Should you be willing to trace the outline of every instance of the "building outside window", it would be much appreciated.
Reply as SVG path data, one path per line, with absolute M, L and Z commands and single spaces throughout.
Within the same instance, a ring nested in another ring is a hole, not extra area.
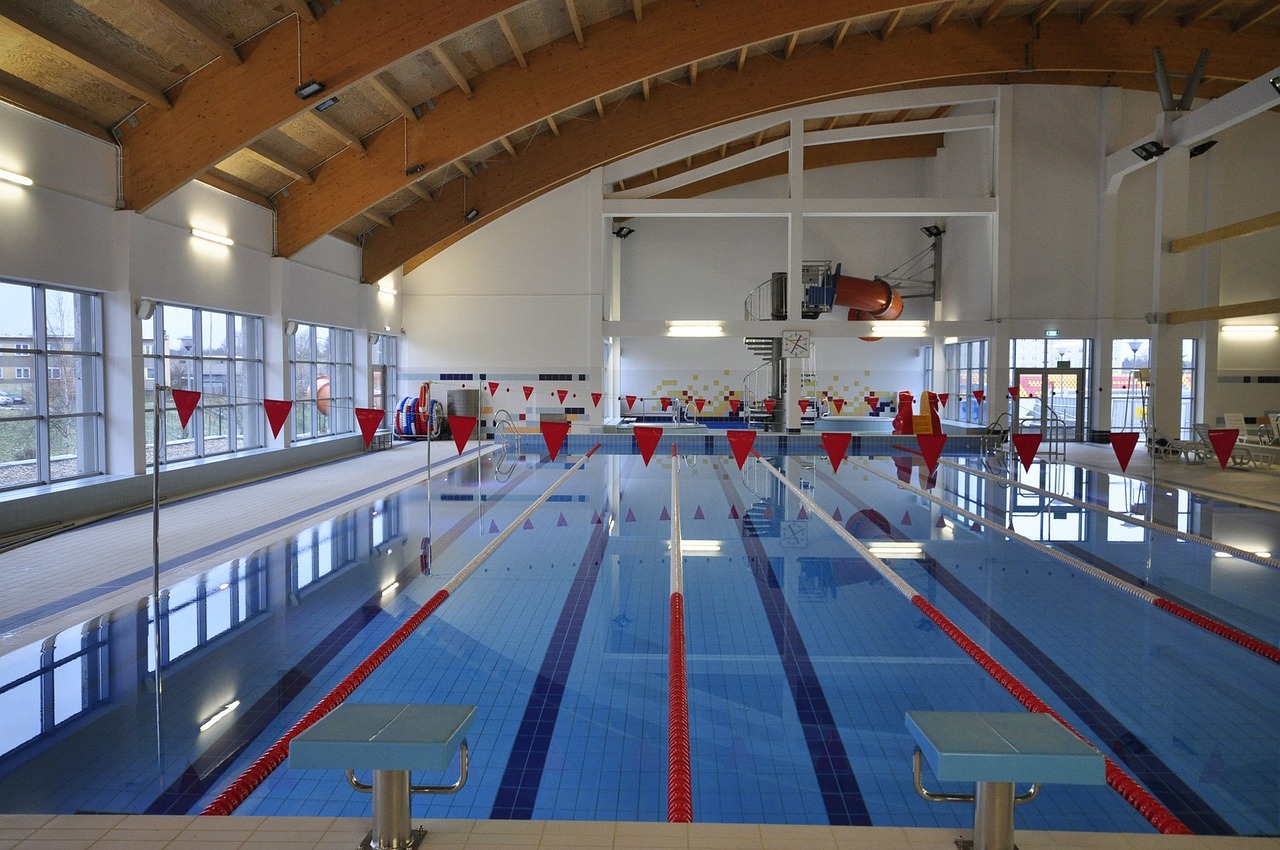
M 102 398 L 101 302 L 99 295 L 0 279 L 0 489 L 36 485 L 103 473 L 104 420 Z
M 989 398 L 1002 396 L 1003 392 L 993 393 L 988 385 L 988 339 L 976 339 L 946 344 L 944 348 L 944 364 L 945 372 L 943 386 L 938 392 L 949 394 L 948 402 L 943 412 L 943 417 L 964 422 L 986 424 L 985 404 L 978 403 L 973 397 L 974 390 L 986 392 Z
M 206 457 L 263 447 L 266 421 L 263 406 L 262 322 L 259 317 L 160 303 L 151 319 L 143 320 L 142 345 L 146 393 L 148 462 L 154 451 L 153 416 L 157 375 L 164 386 L 201 392 L 201 399 L 186 430 L 182 428 L 170 393 L 165 394 L 165 425 L 160 462 Z
M 387 421 L 391 421 L 394 415 L 396 382 L 398 338 L 390 334 L 381 334 L 374 336 L 371 348 L 371 395 L 372 407 L 384 411 L 387 415 Z
M 293 403 L 294 439 L 304 440 L 351 432 L 354 428 L 354 373 L 352 351 L 352 330 L 303 323 L 299 323 L 291 339 L 290 367 L 293 389 Z
M 1111 372 L 1112 392 L 1112 427 L 1116 429 L 1131 429 L 1146 432 L 1150 430 L 1151 399 L 1150 380 L 1150 342 L 1145 339 L 1117 339 L 1112 342 Z M 1181 355 L 1179 437 L 1183 439 L 1193 439 L 1193 426 L 1196 404 L 1197 352 L 1195 339 L 1183 339 L 1181 343 Z

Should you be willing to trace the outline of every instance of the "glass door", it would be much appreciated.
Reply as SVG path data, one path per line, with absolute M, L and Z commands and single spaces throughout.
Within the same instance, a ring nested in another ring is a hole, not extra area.
M 1086 389 L 1084 370 L 1077 368 L 1022 368 L 1014 369 L 1015 381 L 1020 390 L 1017 405 L 1017 418 L 1020 429 L 1036 429 L 1044 433 L 1056 432 L 1061 439 L 1078 442 L 1084 440 L 1084 404 Z

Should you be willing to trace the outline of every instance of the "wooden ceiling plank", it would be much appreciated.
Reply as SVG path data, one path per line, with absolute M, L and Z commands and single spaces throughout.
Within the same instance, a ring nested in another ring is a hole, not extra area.
M 140 100 L 164 110 L 171 110 L 172 104 L 159 88 L 67 38 L 41 21 L 22 12 L 7 6 L 0 8 L 0 20 L 5 20 L 15 27 L 43 42 L 61 57 L 79 69 L 110 85 Z
M 374 75 L 368 79 L 372 88 L 389 104 L 398 111 L 407 119 L 415 122 L 419 120 L 419 116 L 415 108 L 411 105 L 380 75 Z
M 1114 0 L 1094 0 L 1082 14 L 1081 19 L 1081 23 L 1088 23 L 1102 14 L 1111 6 Z M 1225 0 L 1220 1 L 1225 3 Z
M 474 93 L 468 80 L 451 58 L 446 54 L 440 45 L 431 45 L 429 49 L 432 54 L 459 88 L 463 91 L 464 95 L 469 98 L 473 97 Z
M 833 36 L 832 45 L 833 49 L 840 47 L 847 35 L 853 22 L 852 19 L 847 19 L 838 26 Z
M 1031 13 L 1030 18 L 1032 25 L 1039 25 L 1059 4 L 1060 0 L 1047 0 L 1043 3 Z M 1167 0 L 1155 0 L 1160 3 L 1167 2 Z
M 980 17 L 980 26 L 988 26 L 999 14 L 1007 3 L 1007 0 L 993 0 Z
M 0 71 L 0 99 L 23 109 L 101 140 L 113 143 L 116 141 L 108 129 L 89 120 L 45 101 L 16 85 L 22 81 L 4 71 Z
M 362 212 L 363 216 L 384 227 L 389 228 L 393 226 L 390 217 L 372 210 L 367 210 Z
M 1264 20 L 1280 9 L 1280 0 L 1267 0 L 1252 8 L 1233 24 L 1233 31 L 1240 32 Z
M 1179 253 L 1224 241 L 1251 235 L 1264 231 L 1280 227 L 1280 211 L 1223 226 L 1199 233 L 1171 240 L 1169 246 L 1169 252 Z
M 1267 300 L 1170 312 L 1166 316 L 1168 324 L 1183 324 L 1193 322 L 1257 316 L 1280 313 L 1280 298 Z
M 928 25 L 930 32 L 935 32 L 943 26 L 955 11 L 960 0 L 951 0 L 951 2 L 945 4 L 931 20 Z
M 524 51 L 521 46 L 505 15 L 498 15 L 496 19 L 499 27 L 507 43 L 520 67 L 527 70 L 528 66 L 526 57 Z
M 183 30 L 188 36 L 220 55 L 234 65 L 240 65 L 242 60 L 238 52 L 220 33 L 198 16 L 168 0 L 137 0 L 155 15 L 165 18 Z
M 264 208 L 270 209 L 271 205 L 266 197 L 248 189 L 240 184 L 212 171 L 208 171 L 197 177 L 198 181 L 219 190 L 231 195 L 253 203 Z
M 299 182 L 306 184 L 313 184 L 313 179 L 305 166 L 280 154 L 264 150 L 259 147 L 251 145 L 244 148 L 244 152 L 252 158 L 269 167 Z
M 879 36 L 881 41 L 887 41 L 896 29 L 901 20 L 905 10 L 900 8 L 891 12 L 887 18 Z
M 585 38 L 577 7 L 576 0 L 564 0 L 574 34 L 578 44 L 579 48 L 585 48 Z
M 313 125 L 340 142 L 357 150 L 362 153 L 366 150 L 364 143 L 360 137 L 335 121 L 324 113 L 313 110 L 307 112 L 307 118 Z

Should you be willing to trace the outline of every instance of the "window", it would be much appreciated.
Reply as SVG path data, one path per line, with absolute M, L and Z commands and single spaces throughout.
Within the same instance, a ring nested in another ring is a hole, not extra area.
M 1193 435 L 1193 425 L 1197 403 L 1196 389 L 1198 366 L 1197 345 L 1195 339 L 1183 339 L 1182 344 L 1182 363 L 1180 388 L 1180 418 L 1181 438 L 1190 439 Z
M 98 474 L 103 472 L 103 434 L 101 320 L 100 295 L 0 279 L 0 442 L 0 489 L 34 485 Z
M 151 319 L 143 321 L 142 345 L 147 396 L 149 462 L 154 449 L 153 416 L 157 375 L 167 387 L 201 392 L 200 402 L 186 430 L 182 428 L 170 394 L 165 397 L 166 415 L 160 462 L 212 456 L 263 447 L 265 431 L 261 318 L 200 308 L 160 304 Z
M 395 395 L 397 376 L 396 372 L 398 340 L 395 336 L 388 334 L 374 336 L 371 351 L 371 379 L 372 383 L 370 397 L 374 408 L 384 411 L 388 416 L 388 422 L 393 417 L 396 400 Z
M 1112 392 L 1111 423 L 1112 429 L 1122 429 L 1146 431 L 1149 412 L 1150 352 L 1149 340 L 1144 339 L 1118 339 L 1112 341 L 1111 368 L 1111 386 Z
M 165 666 L 252 621 L 267 611 L 268 603 L 267 585 L 268 565 L 266 556 L 257 555 L 234 560 L 175 584 L 161 598 L 160 653 Z M 146 639 L 148 672 L 155 671 L 154 600 L 147 613 L 148 635 Z
M 291 343 L 290 365 L 293 387 L 294 439 L 304 440 L 354 431 L 354 374 L 352 352 L 352 330 L 300 323 Z
M 979 339 L 947 344 L 944 349 L 944 387 L 938 391 L 951 395 L 942 416 L 963 422 L 986 424 L 985 406 L 973 398 L 974 390 L 988 392 L 988 339 Z

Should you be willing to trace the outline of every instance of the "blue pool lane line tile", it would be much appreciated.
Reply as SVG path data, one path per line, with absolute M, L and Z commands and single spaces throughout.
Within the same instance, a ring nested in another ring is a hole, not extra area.
M 599 573 L 607 541 L 607 522 L 595 525 L 576 573 L 538 672 L 517 733 L 490 815 L 490 819 L 532 819 L 538 790 L 552 740 L 556 722 L 584 621 Z

